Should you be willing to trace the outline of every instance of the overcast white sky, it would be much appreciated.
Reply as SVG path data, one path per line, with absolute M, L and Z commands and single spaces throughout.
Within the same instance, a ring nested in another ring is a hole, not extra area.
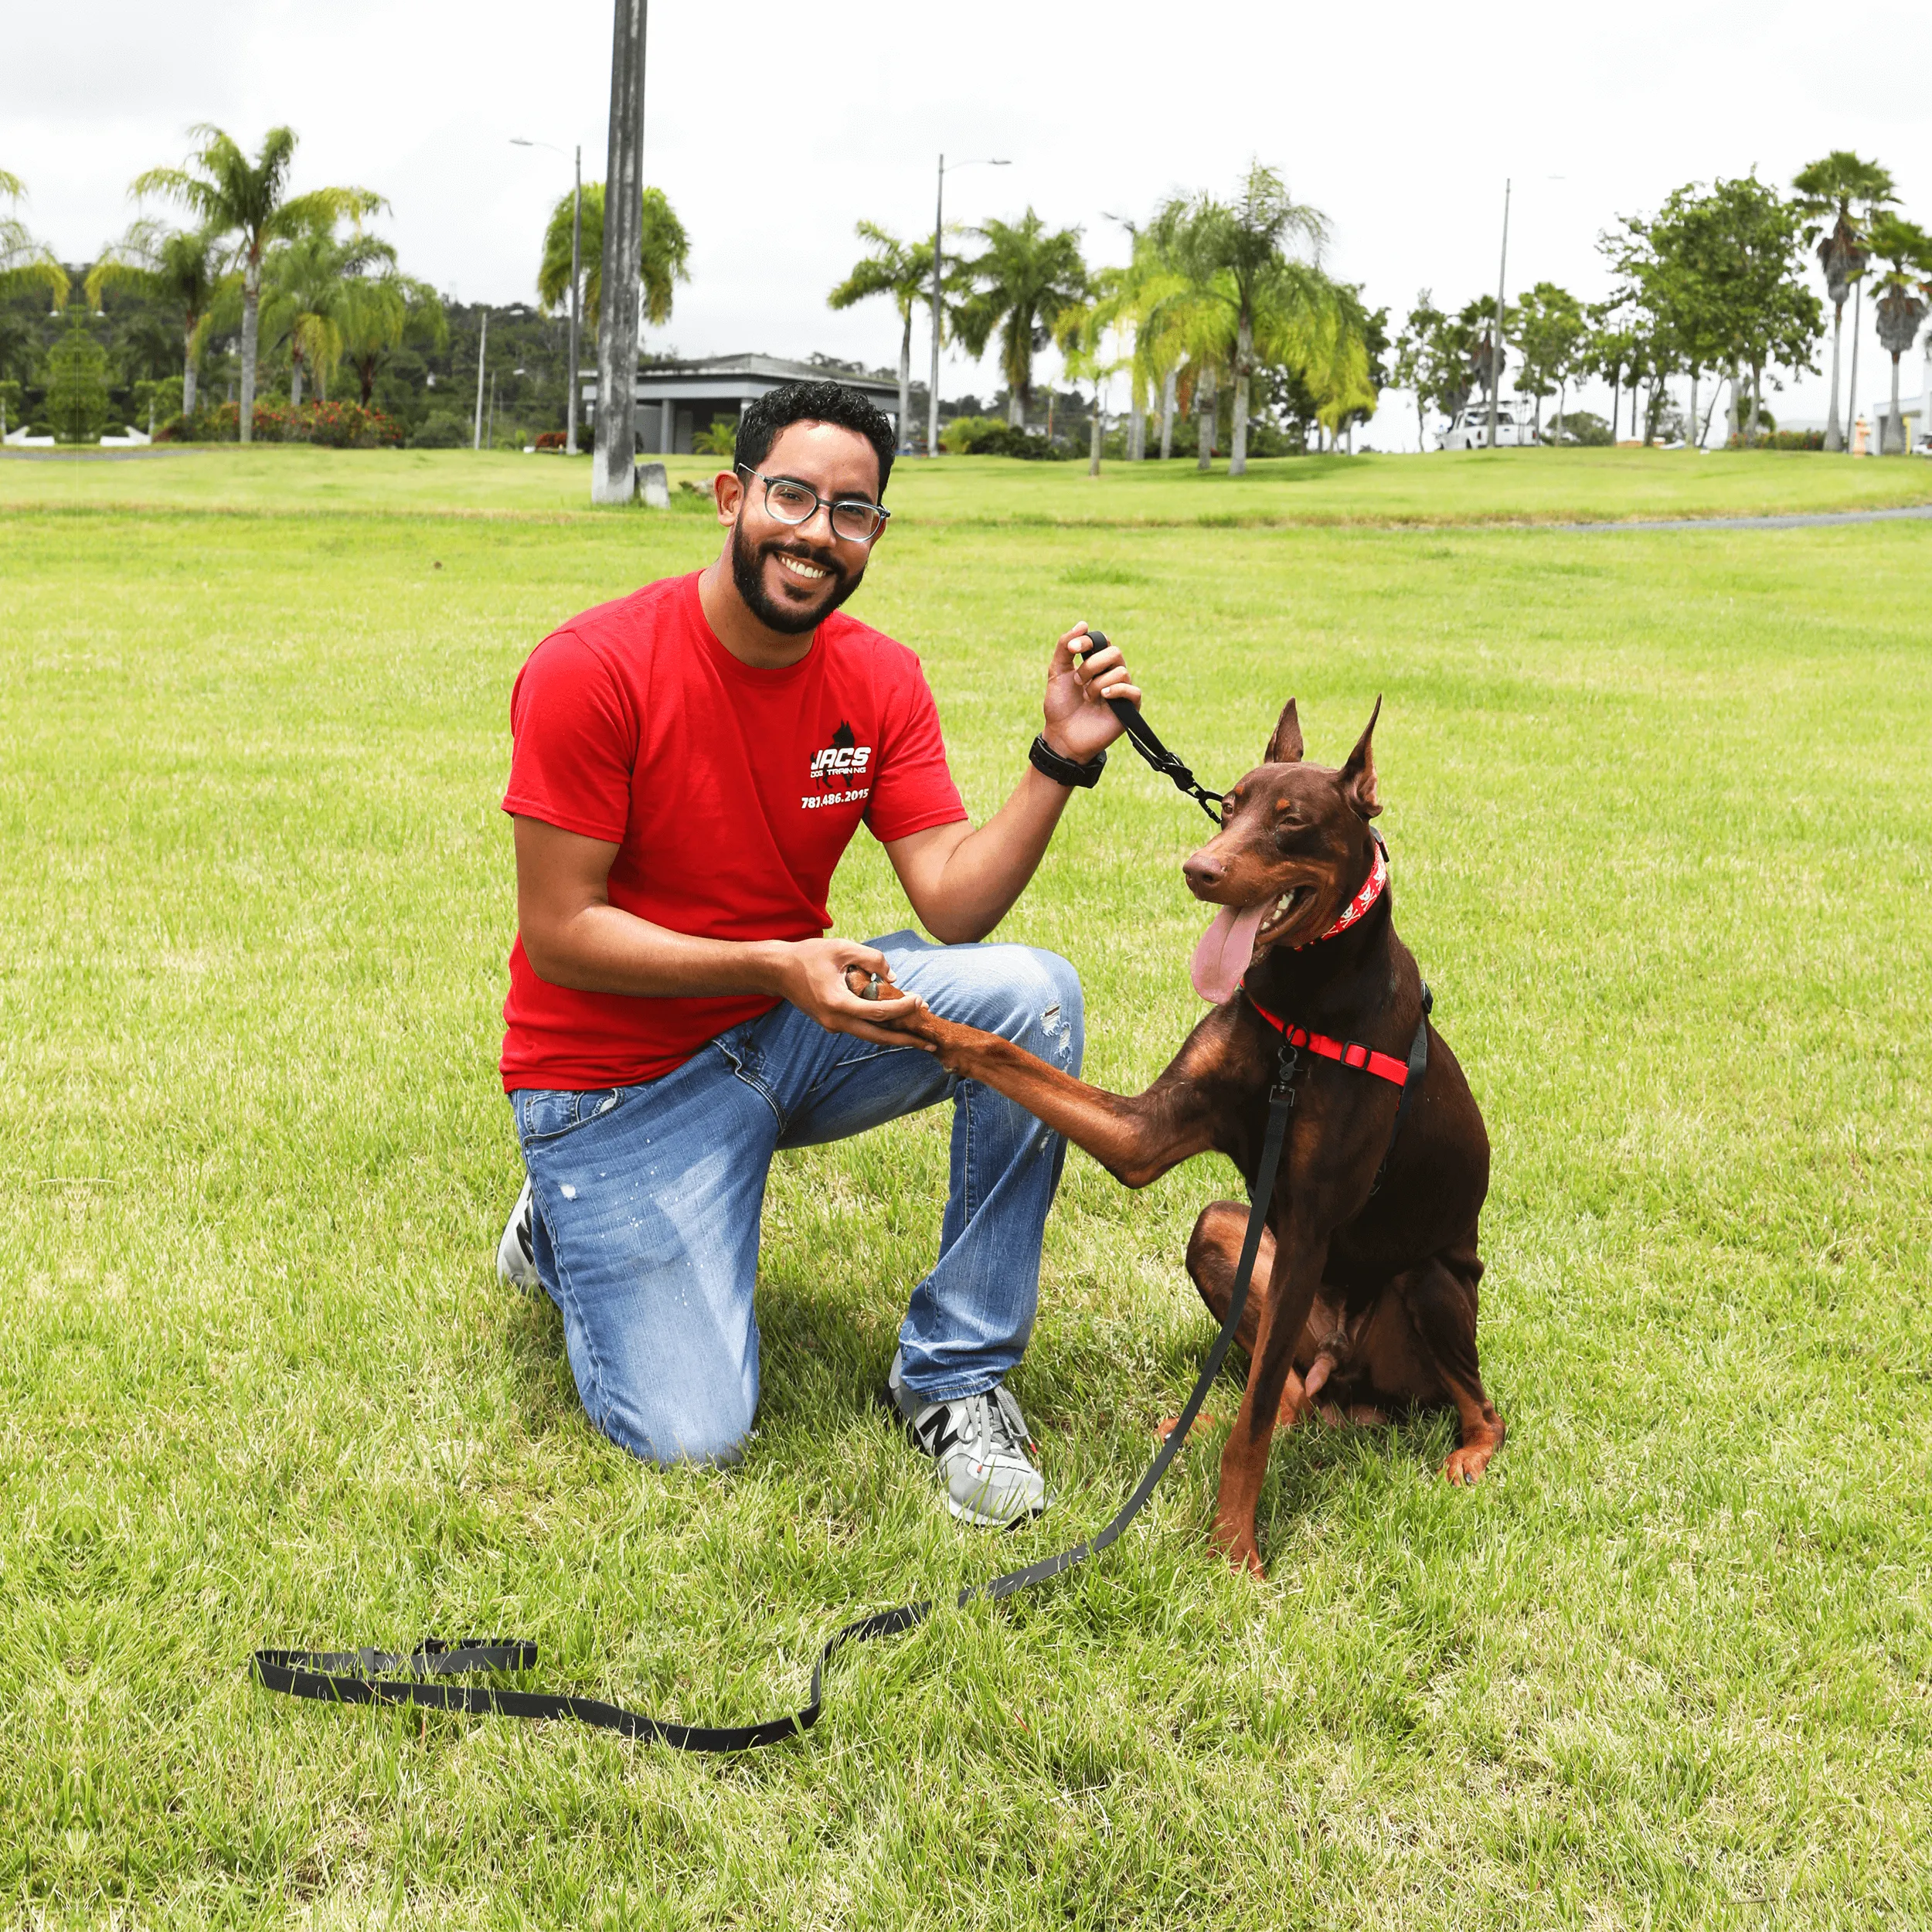
M 1172 189 L 1230 189 L 1251 156 L 1270 162 L 1334 223 L 1331 264 L 1399 318 L 1421 286 L 1451 308 L 1495 285 L 1504 178 L 1514 178 L 1509 289 L 1547 277 L 1592 299 L 1606 287 L 1594 238 L 1617 214 L 1651 209 L 1676 185 L 1751 168 L 1780 184 L 1818 153 L 1848 145 L 1893 168 L 1908 214 L 1932 224 L 1932 9 L 1891 0 L 1801 6 L 1786 0 L 1638 0 L 1608 11 L 1504 1 L 1473 12 L 1414 4 L 1301 9 L 1235 0 L 1199 11 L 1028 0 L 876 6 L 659 1 L 650 9 L 646 165 L 693 236 L 692 279 L 651 345 L 692 354 L 743 349 L 896 362 L 898 322 L 885 303 L 834 315 L 823 295 L 854 259 L 856 219 L 930 231 L 936 154 L 1010 156 L 1011 168 L 968 169 L 948 182 L 948 217 L 1012 216 L 1031 202 L 1049 222 L 1081 226 L 1091 261 L 1124 256 L 1114 214 L 1142 217 Z M 362 184 L 386 195 L 405 267 L 465 300 L 529 300 L 546 207 L 570 182 L 568 158 L 509 145 L 512 134 L 584 147 L 587 178 L 604 175 L 611 21 L 609 2 L 191 0 L 175 8 L 93 0 L 10 8 L 0 165 L 27 179 L 26 219 L 70 261 L 89 258 L 127 222 L 126 182 L 143 167 L 182 158 L 189 123 L 212 120 L 250 146 L 278 121 L 301 135 L 295 185 Z M 992 393 L 992 371 L 949 360 L 944 391 Z M 1772 400 L 1781 415 L 1823 415 L 1822 382 Z M 1368 438 L 1388 447 L 1410 412 L 1392 396 Z M 1860 398 L 1882 394 L 1879 352 L 1869 339 L 1861 355 Z

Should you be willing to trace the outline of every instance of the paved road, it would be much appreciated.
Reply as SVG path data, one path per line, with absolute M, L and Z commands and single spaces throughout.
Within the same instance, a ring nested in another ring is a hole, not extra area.
M 1558 526 L 1577 530 L 1678 531 L 1790 529 L 1821 527 L 1899 520 L 1932 520 L 1932 505 L 1854 511 L 1661 520 L 1581 522 Z
M 106 450 L 81 448 L 53 449 L 9 448 L 0 452 L 5 460 L 29 461 L 54 461 L 79 464 L 115 461 L 142 461 L 197 454 L 200 452 L 192 446 L 171 446 L 164 447 L 141 447 L 118 450 Z

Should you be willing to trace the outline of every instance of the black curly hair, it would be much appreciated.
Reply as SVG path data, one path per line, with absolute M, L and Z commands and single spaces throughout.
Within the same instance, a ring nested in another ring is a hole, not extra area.
M 862 394 L 833 379 L 788 382 L 752 402 L 741 417 L 735 449 L 735 462 L 755 468 L 761 467 L 781 430 L 801 420 L 825 422 L 863 434 L 874 448 L 879 464 L 879 496 L 883 499 L 895 454 L 895 434 L 887 418 Z

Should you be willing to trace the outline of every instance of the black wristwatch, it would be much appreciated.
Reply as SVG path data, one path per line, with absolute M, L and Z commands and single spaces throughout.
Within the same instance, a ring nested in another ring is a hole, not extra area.
M 1097 784 L 1107 760 L 1104 750 L 1098 753 L 1091 762 L 1082 764 L 1062 757 L 1049 748 L 1043 734 L 1036 736 L 1029 750 L 1029 760 L 1033 767 L 1050 779 L 1063 786 L 1090 788 Z

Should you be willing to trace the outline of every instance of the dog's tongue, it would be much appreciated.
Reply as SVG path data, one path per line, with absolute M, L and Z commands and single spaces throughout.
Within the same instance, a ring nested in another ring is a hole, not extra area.
M 1219 1005 L 1233 995 L 1251 959 L 1254 940 L 1267 908 L 1267 900 L 1243 910 L 1223 906 L 1199 943 L 1191 964 L 1192 981 L 1199 995 L 1212 1004 Z

